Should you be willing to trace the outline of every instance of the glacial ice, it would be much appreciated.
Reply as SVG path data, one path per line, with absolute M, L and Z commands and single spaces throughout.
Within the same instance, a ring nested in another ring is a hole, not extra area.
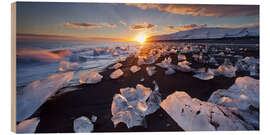
M 195 98 L 191 98 L 187 93 L 179 91 L 177 91 L 167 97 L 160 105 L 176 122 L 182 128 L 187 131 L 196 131 L 223 130 L 241 130 L 254 129 L 252 126 L 246 123 L 233 114 L 229 109 L 218 105 L 212 104 L 214 103 L 200 101 L 200 100 Z
M 161 63 L 157 63 L 156 65 L 162 68 L 169 68 L 171 65 L 172 60 L 169 56 L 168 58 L 165 58 Z
M 226 90 L 222 89 L 216 90 L 218 91 L 213 92 L 208 101 L 209 102 L 220 105 L 221 106 L 232 108 L 231 110 L 235 113 L 241 116 L 247 123 L 252 125 L 254 127 L 259 128 L 259 112 L 257 111 L 259 108 L 259 80 L 257 80 L 247 76 L 243 77 L 239 77 L 235 80 L 235 84 L 230 87 L 230 88 Z
M 217 68 L 219 69 L 217 69 L 219 73 L 225 76 L 226 77 L 227 77 L 231 78 L 236 76 L 235 71 L 236 73 L 236 67 L 234 67 L 230 61 L 228 60 L 230 59 L 224 59 L 224 63 Z
M 90 120 L 86 117 L 84 116 L 82 116 L 74 120 L 73 125 L 73 129 L 75 133 L 88 133 L 93 131 L 94 127 L 94 126 Z
M 85 74 L 81 75 L 80 80 L 79 80 L 82 85 L 82 83 L 95 84 L 101 81 L 103 77 L 103 76 L 98 73 L 99 72 L 92 71 L 88 73 L 83 73 Z
M 161 103 L 161 97 L 158 91 L 158 89 L 153 91 L 149 88 L 145 87 L 141 84 L 137 84 L 136 88 L 131 88 L 129 87 L 120 89 L 120 94 L 116 94 L 114 95 L 111 107 L 111 111 L 113 116 L 111 119 L 116 127 L 118 123 L 122 122 L 126 124 L 128 128 L 134 127 L 135 126 L 139 126 L 143 124 L 144 118 L 147 115 L 153 113 L 159 108 L 159 104 Z
M 122 67 L 123 64 L 119 63 L 114 64 L 111 68 L 110 66 L 109 69 L 117 69 L 121 67 Z
M 199 73 L 192 76 L 194 77 L 202 80 L 209 80 L 214 78 L 214 75 L 210 73 L 205 72 L 201 72 L 203 73 Z
M 179 54 L 178 57 L 178 61 L 181 61 L 186 60 L 186 56 L 184 55 Z
M 140 70 L 141 70 L 141 67 L 134 65 L 131 67 L 130 66 L 130 71 L 133 73 L 135 73 Z
M 123 75 L 125 73 L 120 69 L 115 70 L 112 74 L 111 72 L 110 78 L 113 79 L 117 79 Z
M 171 75 L 175 73 L 175 70 L 173 68 L 169 68 L 165 71 L 165 75 Z
M 176 66 L 175 67 L 176 70 L 179 70 L 183 72 L 189 72 L 194 70 L 187 64 L 188 63 L 184 61 L 182 62 L 178 62 L 178 65 Z
M 42 80 L 38 80 L 31 83 L 24 87 L 22 91 L 22 94 L 17 94 L 16 101 L 16 121 L 21 121 L 31 116 L 43 103 L 47 101 L 48 98 L 54 95 L 56 91 L 62 87 L 64 83 L 69 82 L 72 78 L 74 74 L 74 72 L 64 72 L 66 73 L 61 73 L 52 75 L 47 78 Z
M 147 74 L 150 76 L 154 75 L 156 73 L 156 69 L 155 71 L 156 67 L 154 66 L 150 66 L 146 67 Z
M 73 63 L 66 61 L 62 61 L 60 62 L 59 71 L 66 72 L 64 71 L 68 71 L 75 70 L 79 68 L 79 67 L 78 63 L 74 62 Z
M 36 128 L 38 125 L 40 121 L 40 119 L 36 117 L 31 119 L 25 120 L 19 123 L 16 127 L 16 133 L 34 133 L 36 129 Z

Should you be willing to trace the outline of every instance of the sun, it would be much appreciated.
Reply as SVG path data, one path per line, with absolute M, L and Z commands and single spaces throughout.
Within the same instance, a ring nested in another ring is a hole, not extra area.
M 148 36 L 144 33 L 140 33 L 133 39 L 136 41 L 140 43 L 144 43 L 146 41 L 147 37 Z

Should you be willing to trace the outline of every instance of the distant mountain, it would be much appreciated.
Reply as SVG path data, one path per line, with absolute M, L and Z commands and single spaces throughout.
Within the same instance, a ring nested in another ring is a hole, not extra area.
M 259 26 L 253 26 L 255 27 L 241 28 L 226 28 L 210 27 L 195 29 L 190 30 L 186 31 L 180 31 L 172 34 L 162 35 L 153 36 L 147 39 L 150 41 L 165 40 L 172 40 L 191 39 L 214 39 L 227 38 L 246 37 L 250 36 L 254 37 L 255 36 L 259 36 Z

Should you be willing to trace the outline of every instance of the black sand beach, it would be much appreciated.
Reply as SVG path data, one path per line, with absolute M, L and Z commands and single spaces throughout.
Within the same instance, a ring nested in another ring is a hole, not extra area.
M 142 84 L 146 87 L 150 87 L 153 91 L 154 87 L 153 80 L 157 82 L 162 99 L 163 100 L 169 95 L 176 91 L 186 91 L 192 98 L 197 98 L 203 101 L 207 101 L 207 100 L 213 92 L 219 89 L 227 89 L 232 85 L 237 77 L 242 76 L 249 75 L 249 72 L 236 72 L 236 77 L 230 78 L 222 76 L 218 76 L 211 80 L 204 81 L 193 77 L 194 73 L 192 72 L 186 72 L 176 71 L 176 73 L 172 75 L 165 75 L 164 73 L 165 69 L 157 67 L 157 71 L 153 76 L 149 77 L 145 69 L 148 65 L 141 65 L 141 70 L 135 73 L 133 73 L 129 70 L 132 65 L 137 65 L 137 58 L 133 57 L 129 57 L 123 62 L 119 62 L 124 65 L 120 68 L 125 74 L 118 79 L 112 80 L 109 76 L 114 70 L 106 68 L 103 72 L 100 73 L 103 77 L 102 81 L 97 84 L 81 84 L 81 85 L 64 88 L 58 91 L 66 89 L 76 89 L 76 90 L 53 97 L 40 107 L 32 117 L 36 116 L 40 117 L 40 122 L 36 130 L 37 133 L 48 133 L 69 132 L 73 132 L 73 120 L 81 116 L 86 116 L 90 119 L 92 115 L 98 116 L 97 120 L 94 124 L 94 132 L 125 132 L 130 131 L 134 132 L 163 131 L 183 131 L 183 129 L 177 125 L 167 113 L 161 108 L 154 113 L 145 117 L 145 122 L 144 126 L 135 127 L 128 129 L 125 124 L 121 123 L 115 129 L 111 120 L 112 115 L 111 112 L 111 106 L 114 94 L 120 93 L 119 88 L 134 87 L 138 84 Z M 217 67 L 204 64 L 197 63 L 191 59 L 191 54 L 186 54 L 187 58 L 192 64 L 192 68 L 207 67 Z M 241 55 L 259 57 L 259 49 L 250 48 L 244 53 Z M 177 65 L 177 54 L 169 54 L 172 59 L 172 63 Z M 163 55 L 151 66 L 161 61 L 165 58 Z M 223 63 L 224 56 L 221 60 L 217 59 L 220 64 Z M 235 62 L 234 57 L 230 61 Z M 236 54 L 241 54 L 241 52 L 236 52 Z M 143 77 L 145 81 L 140 81 Z

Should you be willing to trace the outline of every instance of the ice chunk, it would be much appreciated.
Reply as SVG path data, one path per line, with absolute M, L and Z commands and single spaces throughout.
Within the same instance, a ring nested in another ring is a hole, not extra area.
M 113 79 L 117 79 L 123 75 L 125 73 L 120 69 L 115 70 L 112 74 L 111 72 L 110 78 Z
M 234 113 L 235 113 L 242 117 L 247 123 L 252 125 L 254 127 L 259 128 L 259 111 L 258 113 L 259 107 L 259 80 L 257 80 L 247 76 L 243 77 L 239 77 L 235 80 L 235 84 L 233 84 L 228 90 L 220 89 L 212 93 L 212 94 L 208 100 L 209 102 L 220 105 L 226 107 L 232 108 L 236 108 L 237 109 L 232 109 Z
M 114 64 L 111 68 L 110 66 L 109 69 L 117 69 L 121 67 L 122 67 L 123 64 L 119 63 Z
M 156 73 L 155 69 L 157 68 L 154 66 L 148 66 L 150 67 L 146 67 L 147 74 L 150 76 L 154 75 Z
M 138 60 L 137 63 L 138 65 L 142 65 L 145 64 L 144 57 L 142 56 L 138 56 Z
M 218 70 L 219 73 L 227 77 L 232 78 L 230 77 L 235 77 L 236 76 L 235 71 L 236 73 L 236 67 L 234 67 L 230 61 L 228 60 L 230 59 L 225 59 L 223 64 L 219 66 L 217 70 Z
M 49 76 L 48 78 L 42 80 L 38 80 L 33 82 L 28 85 L 22 90 L 22 94 L 17 94 L 16 101 L 16 121 L 21 121 L 31 116 L 47 99 L 55 94 L 57 90 L 61 88 L 63 84 L 71 80 L 74 74 L 73 72 L 67 72 L 65 73 L 61 73 Z
M 214 78 L 214 75 L 209 73 L 204 72 L 197 74 L 193 75 L 193 77 L 203 80 L 209 80 Z
M 96 122 L 97 118 L 97 116 L 93 115 L 91 117 L 91 122 L 94 122 L 92 123 Z
M 176 66 L 175 67 L 176 70 L 179 70 L 183 72 L 189 72 L 194 70 L 190 67 L 190 66 L 185 63 L 187 62 L 178 62 L 178 65 Z
M 112 54 L 114 56 L 119 56 L 120 55 L 118 51 L 115 50 Z
M 141 78 L 140 81 L 144 81 L 144 78 Z
M 215 76 L 219 76 L 220 75 L 217 69 L 214 69 L 208 68 L 207 71 L 208 74 Z
M 86 117 L 84 116 L 82 116 L 74 120 L 73 125 L 74 125 L 73 128 L 74 132 L 77 133 L 88 133 L 93 131 L 94 127 L 94 126 L 90 120 Z
M 178 57 L 178 61 L 181 61 L 186 60 L 186 56 L 184 55 L 179 54 Z
M 135 73 L 141 69 L 141 67 L 134 65 L 130 68 L 130 71 L 133 73 Z
M 176 122 L 182 128 L 187 131 L 193 131 L 216 130 L 243 130 L 254 129 L 254 128 L 240 119 L 236 116 L 228 109 L 224 107 L 213 104 L 208 102 L 204 102 L 199 100 L 195 98 L 192 99 L 187 93 L 179 91 L 177 91 L 167 97 L 160 105 Z
M 143 124 L 143 121 L 145 116 L 154 112 L 159 108 L 159 105 L 161 101 L 161 98 L 159 93 L 156 89 L 153 93 L 150 88 L 145 87 L 141 84 L 137 84 L 136 88 L 131 88 L 129 87 L 125 88 L 121 88 L 120 91 L 121 94 L 116 94 L 113 98 L 112 106 L 111 107 L 111 111 L 113 116 L 111 119 L 113 122 L 115 127 L 118 123 L 122 122 L 126 124 L 128 128 L 130 128 L 134 126 L 138 126 Z
M 145 64 L 151 64 L 155 63 L 156 60 L 155 56 L 147 56 L 145 59 Z
M 224 52 L 221 52 L 216 55 L 220 56 L 225 56 Z
M 92 71 L 88 73 L 83 73 L 85 74 L 81 75 L 80 80 L 81 85 L 82 83 L 95 84 L 101 81 L 103 77 L 103 76 L 98 73 L 99 72 Z
M 16 133 L 34 133 L 36 129 L 36 128 L 38 125 L 40 121 L 40 119 L 36 117 L 28 120 L 25 120 L 20 123 L 16 126 Z
M 218 64 L 215 58 L 213 57 L 210 58 L 208 63 L 212 64 L 217 66 Z
M 165 75 L 171 75 L 175 73 L 175 70 L 171 68 L 169 68 L 165 71 Z
M 79 67 L 78 63 L 74 62 L 73 63 L 66 61 L 62 61 L 60 62 L 59 71 L 65 72 L 63 71 L 69 71 L 78 69 L 78 65 Z
M 168 68 L 172 65 L 171 64 L 172 59 L 169 57 L 167 58 L 165 58 L 161 63 L 157 63 L 156 65 L 162 68 Z

